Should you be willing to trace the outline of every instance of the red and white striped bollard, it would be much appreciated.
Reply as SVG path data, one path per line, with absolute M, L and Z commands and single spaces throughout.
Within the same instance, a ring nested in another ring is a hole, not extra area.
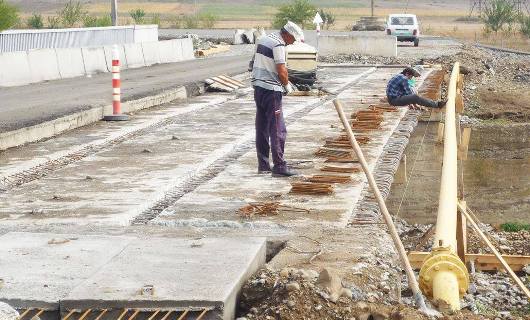
M 113 101 L 113 114 L 105 116 L 103 120 L 112 121 L 123 121 L 128 120 L 128 115 L 121 113 L 121 90 L 120 67 L 120 58 L 118 46 L 114 44 L 112 52 L 112 79 L 113 95 L 112 93 Z

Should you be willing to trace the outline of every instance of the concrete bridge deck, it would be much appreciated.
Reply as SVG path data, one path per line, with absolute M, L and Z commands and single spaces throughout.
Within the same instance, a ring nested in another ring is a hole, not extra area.
M 301 265 L 308 266 L 308 258 L 321 251 L 322 255 L 310 265 L 317 269 L 350 265 L 366 258 L 373 264 L 382 259 L 393 262 L 395 255 L 385 230 L 376 224 L 361 227 L 348 225 L 357 212 L 357 206 L 364 196 L 367 181 L 362 173 L 353 173 L 351 183 L 335 185 L 333 195 L 311 196 L 289 194 L 290 184 L 295 179 L 273 178 L 267 175 L 257 175 L 254 145 L 254 106 L 251 89 L 247 88 L 235 94 L 206 94 L 184 102 L 172 103 L 135 114 L 128 123 L 98 123 L 75 130 L 44 141 L 5 151 L 0 154 L 0 178 L 3 190 L 0 194 L 0 233 L 16 231 L 65 233 L 70 234 L 138 237 L 147 241 L 154 237 L 194 239 L 198 237 L 225 237 L 244 242 L 249 238 L 267 237 L 270 249 L 286 247 L 275 256 L 271 254 L 270 266 Z M 342 100 L 348 114 L 366 108 L 372 103 L 377 103 L 384 93 L 386 82 L 397 70 L 392 68 L 366 68 L 321 69 L 319 74 L 323 87 L 337 95 L 284 97 L 284 109 L 288 131 L 286 157 L 292 166 L 303 175 L 319 174 L 325 160 L 314 155 L 328 137 L 341 135 L 341 127 L 331 101 L 335 96 Z M 374 170 L 386 145 L 407 112 L 403 110 L 386 113 L 380 129 L 364 133 L 371 141 L 363 147 L 370 165 Z M 238 215 L 238 209 L 254 201 L 277 201 L 289 208 L 305 209 L 304 213 L 282 210 L 276 215 L 248 219 Z M 345 271 L 343 275 L 347 281 L 362 282 L 355 273 Z M 146 262 L 135 259 L 126 261 L 139 267 Z M 390 264 L 390 272 L 397 278 L 400 270 Z M 216 281 L 208 274 L 197 274 L 207 281 Z M 389 272 L 378 268 L 371 276 Z M 161 255 L 169 254 L 168 250 L 161 249 Z M 74 298 L 85 299 L 78 294 Z M 68 300 L 71 307 L 76 303 Z

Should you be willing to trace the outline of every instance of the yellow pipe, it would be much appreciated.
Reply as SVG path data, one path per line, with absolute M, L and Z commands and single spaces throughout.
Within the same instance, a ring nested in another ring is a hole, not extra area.
M 459 63 L 455 62 L 449 82 L 444 127 L 444 151 L 436 229 L 434 240 L 433 251 L 424 262 L 420 271 L 420 287 L 423 293 L 435 301 L 444 301 L 449 309 L 454 311 L 460 309 L 460 299 L 467 290 L 469 283 L 469 277 L 466 267 L 456 254 L 457 246 L 456 232 L 457 228 L 457 150 L 456 114 L 455 110 L 458 78 L 460 71 Z

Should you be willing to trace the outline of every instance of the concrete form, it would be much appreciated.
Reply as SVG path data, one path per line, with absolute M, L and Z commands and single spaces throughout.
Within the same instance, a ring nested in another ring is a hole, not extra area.
M 64 315 L 74 309 L 81 313 L 88 309 L 96 310 L 109 309 L 108 317 L 126 308 L 148 310 L 211 310 L 204 319 L 234 319 L 237 296 L 243 283 L 265 263 L 266 247 L 264 238 L 230 239 L 217 238 L 187 239 L 154 238 L 136 239 L 132 237 L 92 235 L 94 236 L 38 233 L 23 233 L 13 232 L 0 237 L 0 275 L 4 282 L 0 295 L 0 301 L 5 302 L 19 310 L 34 309 L 44 309 L 46 318 L 58 318 L 59 309 Z M 141 289 L 150 285 L 152 294 L 147 294 Z
M 319 43 L 318 47 L 319 51 L 319 55 L 344 54 L 350 54 L 354 53 L 364 55 L 369 55 L 389 57 L 397 57 L 397 41 L 396 37 L 383 35 L 379 36 L 346 35 L 330 35 L 319 37 Z

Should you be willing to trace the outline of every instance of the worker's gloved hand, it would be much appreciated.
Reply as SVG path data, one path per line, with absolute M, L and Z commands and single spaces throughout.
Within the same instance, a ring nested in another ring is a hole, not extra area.
M 294 86 L 290 83 L 292 82 L 288 82 L 288 84 L 284 86 L 284 93 L 285 95 L 289 95 L 291 93 L 295 91 Z

